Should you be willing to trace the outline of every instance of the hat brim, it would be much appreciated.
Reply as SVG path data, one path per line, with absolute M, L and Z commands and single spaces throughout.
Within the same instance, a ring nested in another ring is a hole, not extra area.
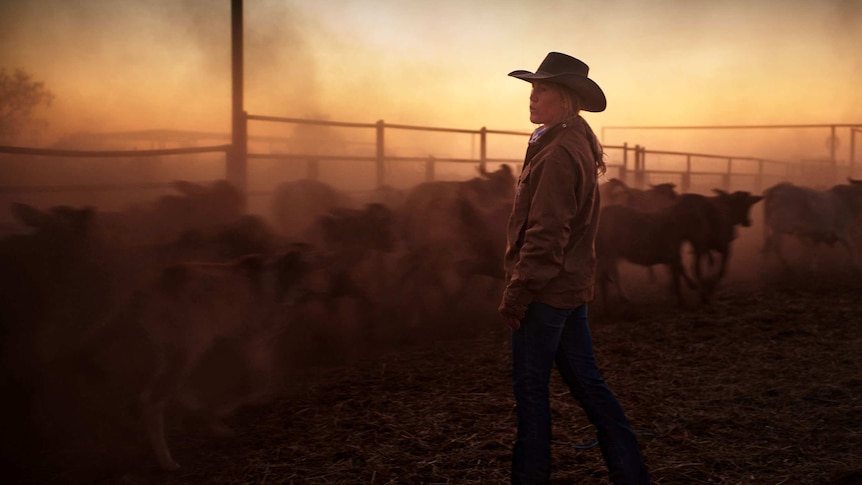
M 508 75 L 528 82 L 539 81 L 539 80 L 553 82 L 566 86 L 576 92 L 580 97 L 582 104 L 581 109 L 592 112 L 600 112 L 605 110 L 607 104 L 605 95 L 602 89 L 590 78 L 574 74 L 551 74 L 539 72 L 534 73 L 526 70 L 517 70 L 509 73 Z

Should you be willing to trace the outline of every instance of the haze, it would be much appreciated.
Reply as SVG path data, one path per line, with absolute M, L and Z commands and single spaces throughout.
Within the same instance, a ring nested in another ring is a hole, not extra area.
M 416 0 L 333 0 L 322 2 L 251 0 L 245 2 L 245 103 L 248 113 L 369 123 L 377 121 L 447 127 L 531 130 L 526 110 L 529 85 L 505 75 L 513 69 L 534 70 L 548 51 L 563 51 L 589 63 L 592 77 L 605 89 L 609 102 L 606 113 L 585 115 L 597 132 L 604 126 L 634 125 L 862 123 L 862 55 L 862 0 L 801 1 L 753 0 L 706 1 L 656 0 L 518 1 L 514 0 L 425 2 Z M 163 128 L 228 132 L 230 125 L 230 0 L 74 0 L 3 0 L 0 9 L 0 67 L 24 69 L 46 84 L 57 98 L 40 116 L 49 121 L 53 138 L 69 133 Z M 609 142 L 639 143 L 639 134 L 614 132 Z

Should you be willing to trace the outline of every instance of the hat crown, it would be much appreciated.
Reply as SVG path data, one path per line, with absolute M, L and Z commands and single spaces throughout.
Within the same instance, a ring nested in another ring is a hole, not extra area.
M 589 69 L 588 65 L 576 58 L 559 52 L 550 52 L 542 62 L 536 72 L 538 73 L 557 75 L 564 75 L 568 74 L 588 77 Z

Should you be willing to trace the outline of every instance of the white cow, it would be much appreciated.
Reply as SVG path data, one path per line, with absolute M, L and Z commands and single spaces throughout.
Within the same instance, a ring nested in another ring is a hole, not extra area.
M 781 262 L 787 267 L 788 263 L 781 250 L 783 235 L 792 235 L 808 246 L 812 252 L 811 269 L 816 270 L 819 260 L 819 254 L 816 250 L 819 244 L 832 245 L 837 242 L 844 246 L 848 253 L 852 265 L 858 269 L 860 261 L 853 235 L 853 231 L 858 221 L 862 207 L 862 181 L 849 180 L 849 184 L 836 185 L 826 190 L 817 190 L 788 183 L 781 183 L 767 189 L 764 194 L 765 234 L 764 254 L 775 253 Z

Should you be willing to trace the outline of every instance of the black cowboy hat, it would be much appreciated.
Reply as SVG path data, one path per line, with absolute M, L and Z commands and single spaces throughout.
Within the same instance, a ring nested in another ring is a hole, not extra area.
M 566 54 L 551 51 L 542 62 L 535 73 L 524 70 L 511 71 L 508 75 L 530 82 L 539 80 L 553 82 L 563 85 L 577 93 L 582 103 L 581 109 L 592 112 L 602 112 L 606 107 L 606 98 L 601 88 L 592 79 L 588 78 L 589 66 L 583 62 Z

